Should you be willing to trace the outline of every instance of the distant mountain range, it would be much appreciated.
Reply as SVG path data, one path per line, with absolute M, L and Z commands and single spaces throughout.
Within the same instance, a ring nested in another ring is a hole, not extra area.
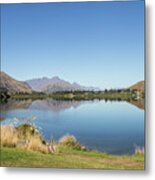
M 4 88 L 8 90 L 11 93 L 25 93 L 30 93 L 33 91 L 49 93 L 53 92 L 72 91 L 78 91 L 76 90 L 83 91 L 97 91 L 101 89 L 94 87 L 88 87 L 82 86 L 76 83 L 71 83 L 60 78 L 56 76 L 52 78 L 47 78 L 47 77 L 32 79 L 33 80 L 21 81 L 15 80 L 15 79 L 8 75 L 4 72 L 0 72 L 0 88 Z M 127 88 L 132 90 L 135 89 L 136 89 L 142 92 L 144 92 L 144 81 L 141 81 Z
M 88 87 L 82 86 L 76 83 L 70 83 L 56 76 L 52 78 L 42 77 L 44 78 L 38 78 L 30 80 L 24 81 L 20 81 L 16 80 L 4 72 L 0 72 L 0 87 L 3 88 L 7 89 L 10 93 L 30 93 L 33 91 L 49 93 L 53 92 L 72 91 L 78 91 L 76 90 L 83 91 L 90 91 L 94 90 L 95 91 L 100 89 L 98 88 L 92 87 Z
M 16 80 L 10 76 L 3 72 L 0 72 L 0 88 L 4 88 L 6 89 L 11 93 L 15 93 L 20 92 L 25 93 L 23 92 L 29 93 L 33 92 L 32 91 L 31 87 L 25 82 L 20 81 Z
M 81 91 L 86 90 L 84 91 L 89 90 L 87 91 L 95 90 L 99 90 L 98 88 L 92 87 L 88 87 L 82 86 L 76 83 L 71 83 L 62 79 L 58 78 L 60 77 L 54 76 L 56 77 L 48 78 L 46 77 L 29 80 L 26 81 L 26 82 L 32 89 L 33 90 L 39 92 L 44 92 L 48 93 L 53 92 L 72 91 L 77 91 L 77 90 Z

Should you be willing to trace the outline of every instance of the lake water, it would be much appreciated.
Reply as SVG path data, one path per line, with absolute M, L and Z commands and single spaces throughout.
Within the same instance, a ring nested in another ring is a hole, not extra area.
M 96 101 L 67 101 L 45 100 L 39 100 L 33 101 L 29 100 L 23 101 L 13 101 L 13 100 L 1 106 L 1 117 L 6 118 L 1 123 L 1 125 L 9 123 L 9 121 L 15 117 L 20 119 L 25 118 L 30 118 L 34 116 L 37 118 L 35 122 L 38 127 L 41 127 L 41 132 L 43 136 L 46 140 L 53 139 L 57 140 L 64 135 L 69 134 L 74 135 L 79 142 L 85 146 L 90 149 L 95 149 L 113 154 L 133 154 L 136 146 L 144 147 L 144 110 L 130 103 L 122 101 L 118 102 L 109 102 L 94 100 Z

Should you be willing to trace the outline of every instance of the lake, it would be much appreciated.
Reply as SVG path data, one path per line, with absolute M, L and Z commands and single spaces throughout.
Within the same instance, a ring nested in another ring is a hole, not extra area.
M 46 140 L 52 139 L 57 140 L 64 135 L 69 134 L 74 135 L 79 142 L 87 147 L 87 148 L 102 151 L 113 154 L 133 154 L 136 146 L 144 147 L 144 137 L 145 133 L 144 128 L 145 123 L 144 116 L 144 110 L 133 103 L 129 103 L 124 101 L 107 101 L 102 100 L 86 101 L 58 101 L 50 99 L 48 100 L 36 100 L 34 101 L 30 100 L 20 101 L 10 100 L 7 104 L 1 105 L 1 118 L 5 118 L 1 123 L 2 125 L 7 124 L 11 121 L 10 120 L 16 117 L 20 119 L 27 118 L 36 117 L 36 126 L 41 127 L 40 131 Z

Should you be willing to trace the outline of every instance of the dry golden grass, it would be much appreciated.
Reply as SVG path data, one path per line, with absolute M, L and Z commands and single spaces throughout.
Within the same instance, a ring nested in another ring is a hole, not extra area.
M 64 136 L 59 139 L 59 143 L 63 145 L 70 146 L 74 146 L 77 142 L 76 138 L 74 136 L 70 135 L 66 135 Z
M 40 134 L 41 133 L 38 133 L 36 129 L 29 125 L 25 125 L 25 124 L 16 128 L 15 128 L 9 125 L 3 126 L 1 126 L 1 145 L 4 147 L 17 147 L 23 149 L 36 151 L 44 153 L 55 153 L 59 151 L 58 149 L 61 145 L 74 148 L 74 149 L 81 150 L 85 150 L 85 147 L 78 143 L 75 137 L 71 135 L 67 135 L 62 137 L 57 144 L 52 141 L 53 142 L 48 143 L 44 141 L 43 143 L 43 140 Z
M 49 153 L 48 146 L 42 142 L 42 139 L 41 139 L 39 134 L 31 135 L 30 133 L 26 133 L 28 134 L 25 139 L 21 134 L 21 130 L 14 128 L 11 126 L 7 125 L 5 126 L 1 126 L 1 145 L 5 147 L 18 147 L 24 149 L 30 150 L 37 151 L 45 153 Z
M 63 137 L 59 139 L 59 145 L 68 146 L 66 147 L 71 147 L 77 150 L 86 150 L 86 147 L 82 145 L 78 142 L 77 142 L 76 138 L 72 135 L 67 135 L 63 136 Z
M 11 126 L 7 125 L 5 126 L 1 126 L 1 132 L 0 141 L 2 146 L 12 147 L 16 147 L 18 143 L 19 140 L 17 131 Z
M 43 152 L 44 153 L 48 153 L 49 151 L 48 150 L 48 146 L 42 143 L 42 142 L 39 137 L 31 137 L 26 145 L 25 144 L 25 149 L 36 151 Z

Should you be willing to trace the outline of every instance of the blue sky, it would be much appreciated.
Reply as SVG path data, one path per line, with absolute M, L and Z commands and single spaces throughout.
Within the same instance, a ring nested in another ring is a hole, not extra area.
M 1 5 L 1 69 L 18 80 L 25 80 L 37 77 L 49 77 L 58 76 L 61 78 L 71 82 L 77 82 L 83 85 L 90 86 L 96 86 L 102 88 L 118 88 L 128 86 L 140 80 L 144 79 L 144 1 L 134 1 L 132 2 L 110 2 L 56 3 L 34 4 L 7 4 Z

